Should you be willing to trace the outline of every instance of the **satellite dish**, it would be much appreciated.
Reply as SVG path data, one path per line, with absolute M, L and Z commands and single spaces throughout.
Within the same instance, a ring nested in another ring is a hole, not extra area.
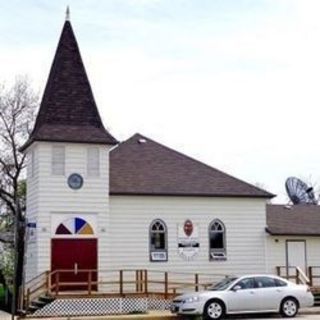
M 285 183 L 286 190 L 289 197 L 293 204 L 317 204 L 317 201 L 314 194 L 313 189 L 314 188 L 310 187 L 305 183 L 301 180 L 295 177 L 288 177 Z

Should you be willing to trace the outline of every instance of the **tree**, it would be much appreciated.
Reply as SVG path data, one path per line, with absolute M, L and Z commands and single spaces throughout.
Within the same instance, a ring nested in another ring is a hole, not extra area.
M 7 89 L 4 85 L 0 86 L 0 189 L 0 242 L 6 246 L 6 255 L 1 254 L 3 267 L 7 266 L 7 278 L 12 274 L 12 262 L 14 221 L 18 222 L 17 225 L 17 244 L 18 252 L 15 252 L 18 263 L 17 268 L 18 269 L 16 283 L 21 284 L 22 278 L 24 238 L 24 234 L 25 190 L 26 192 L 24 177 L 25 177 L 26 155 L 21 153 L 19 149 L 27 139 L 32 129 L 35 117 L 35 112 L 38 105 L 38 95 L 31 89 L 30 82 L 26 77 L 17 77 L 11 88 Z

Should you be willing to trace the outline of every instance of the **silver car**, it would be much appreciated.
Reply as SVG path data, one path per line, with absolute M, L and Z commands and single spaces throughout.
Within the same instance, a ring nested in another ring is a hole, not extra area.
M 308 286 L 304 285 L 298 285 L 276 276 L 262 275 L 248 275 L 240 277 L 228 277 L 205 291 L 186 294 L 176 297 L 173 301 L 171 311 L 181 315 L 203 315 L 205 319 L 221 319 L 227 314 L 262 313 L 276 313 L 280 312 L 284 317 L 294 317 L 297 313 L 300 307 L 309 307 L 314 305 L 314 298 Z

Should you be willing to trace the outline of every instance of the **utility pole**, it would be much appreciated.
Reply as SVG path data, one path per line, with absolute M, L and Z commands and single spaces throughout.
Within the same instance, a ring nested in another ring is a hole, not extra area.
M 18 256 L 18 244 L 20 217 L 20 204 L 18 198 L 15 203 L 15 208 L 16 210 L 14 220 L 14 263 L 13 276 L 12 291 L 11 312 L 11 319 L 14 320 L 15 318 L 16 311 L 17 291 L 18 290 L 17 285 L 17 276 Z

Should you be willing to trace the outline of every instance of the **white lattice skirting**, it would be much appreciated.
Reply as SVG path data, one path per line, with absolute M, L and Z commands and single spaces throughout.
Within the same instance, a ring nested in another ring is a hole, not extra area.
M 85 298 L 81 299 L 58 299 L 36 311 L 32 316 L 39 317 L 76 316 L 87 316 L 115 314 L 142 313 L 151 310 L 169 310 L 171 301 L 162 299 L 148 298 Z

